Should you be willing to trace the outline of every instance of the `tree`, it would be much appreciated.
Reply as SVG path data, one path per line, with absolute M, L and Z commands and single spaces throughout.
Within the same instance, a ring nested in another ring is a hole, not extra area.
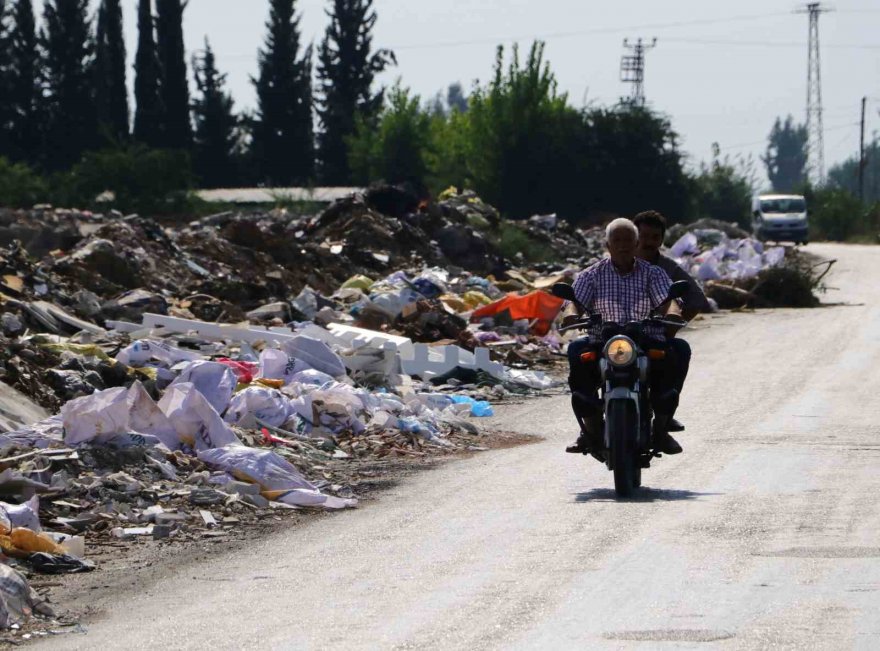
M 163 122 L 164 110 L 160 93 L 160 67 L 156 48 L 154 24 L 151 0 L 139 0 L 138 9 L 138 44 L 135 62 L 135 91 L 136 109 L 134 123 L 134 138 L 139 142 L 150 147 L 160 147 L 163 142 Z
M 318 138 L 318 150 L 323 182 L 333 185 L 347 185 L 352 181 L 349 167 L 347 141 L 355 132 L 358 118 L 369 124 L 374 121 L 383 103 L 383 91 L 373 92 L 372 87 L 375 76 L 397 61 L 392 51 L 382 49 L 371 54 L 372 34 L 378 15 L 372 8 L 373 0 L 333 0 L 333 9 L 327 12 L 330 20 L 318 52 L 318 75 L 321 92 L 317 108 L 322 128 Z
M 157 12 L 156 28 L 158 57 L 161 71 L 160 91 L 164 110 L 162 123 L 163 127 L 163 143 L 165 147 L 175 149 L 189 149 L 192 143 L 192 127 L 190 119 L 190 106 L 183 34 L 183 12 L 186 7 L 186 2 L 179 0 L 156 0 Z
M 446 98 L 446 105 L 451 110 L 456 110 L 463 113 L 468 110 L 468 100 L 466 95 L 464 94 L 462 86 L 460 82 L 453 82 L 448 88 Z
M 7 144 L 10 159 L 34 165 L 40 161 L 41 147 L 41 134 L 44 121 L 41 100 L 41 60 L 33 8 L 31 0 L 15 0 L 11 8 L 11 20 L 9 36 L 2 48 L 8 55 L 5 95 L 8 99 L 8 137 Z
M 807 159 L 807 133 L 805 125 L 795 125 L 790 114 L 784 123 L 777 117 L 768 138 L 768 145 L 763 160 L 767 169 L 767 173 L 774 190 L 778 192 L 794 192 L 803 186 L 806 179 L 805 170 Z
M 12 106 L 8 100 L 11 90 L 11 70 L 9 53 L 11 37 L 7 13 L 6 0 L 0 0 L 0 156 L 8 155 L 11 150 L 9 139 L 11 126 Z
M 752 188 L 746 175 L 726 157 L 721 159 L 720 150 L 716 142 L 713 146 L 714 159 L 709 167 L 704 165 L 694 180 L 694 192 L 696 215 L 699 218 L 707 217 L 737 224 L 742 228 L 749 229 L 750 219 Z
M 876 136 L 865 148 L 864 189 L 864 202 L 869 203 L 880 202 L 880 140 Z M 859 197 L 859 164 L 858 157 L 854 156 L 832 167 L 828 173 L 828 186 L 832 188 L 839 188 L 845 190 L 855 197 Z
M 44 28 L 41 34 L 42 45 L 45 52 L 47 127 L 47 142 L 51 143 L 51 153 L 47 154 L 46 166 L 51 169 L 67 168 L 79 159 L 84 152 L 97 144 L 97 126 L 92 69 L 94 58 L 94 42 L 88 18 L 88 0 L 46 0 L 44 6 Z
M 259 77 L 251 80 L 257 91 L 258 111 L 254 125 L 253 153 L 263 181 L 276 185 L 305 184 L 314 177 L 314 135 L 312 113 L 312 49 L 308 47 L 299 60 L 300 36 L 299 19 L 295 13 L 295 0 L 271 0 L 266 39 L 258 55 Z
M 364 120 L 360 120 L 355 136 L 350 140 L 350 165 L 356 182 L 366 186 L 373 180 L 380 179 L 393 184 L 406 183 L 421 195 L 426 194 L 431 150 L 431 117 L 420 108 L 419 96 L 410 97 L 409 90 L 397 83 L 390 93 L 388 105 L 378 118 L 378 130 Z
M 235 170 L 236 127 L 237 120 L 233 112 L 234 103 L 229 93 L 224 90 L 226 75 L 217 71 L 214 54 L 206 37 L 204 53 L 193 58 L 193 67 L 199 95 L 193 101 L 193 112 L 195 125 L 194 142 L 194 169 L 203 187 L 227 187 L 234 182 Z
M 580 171 L 587 156 L 586 145 L 587 128 L 582 115 L 567 105 L 567 95 L 558 93 L 556 79 L 543 57 L 544 45 L 535 41 L 525 62 L 520 66 L 518 48 L 514 46 L 510 63 L 505 67 L 503 47 L 498 47 L 493 80 L 485 87 L 475 88 L 466 114 L 451 113 L 466 116 L 468 178 L 483 198 L 506 214 L 515 217 L 525 217 L 540 212 L 576 213 L 573 203 L 583 198 L 584 177 Z
M 102 0 L 98 12 L 96 40 L 95 75 L 96 100 L 99 129 L 103 136 L 116 143 L 124 142 L 129 137 L 129 114 L 128 95 L 126 83 L 126 52 L 123 31 L 123 18 L 120 0 Z

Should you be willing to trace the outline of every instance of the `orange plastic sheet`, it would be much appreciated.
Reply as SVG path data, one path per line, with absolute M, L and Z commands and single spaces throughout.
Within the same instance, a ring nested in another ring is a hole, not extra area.
M 532 333 L 541 336 L 547 334 L 553 321 L 564 304 L 564 300 L 543 291 L 534 291 L 524 296 L 511 293 L 499 300 L 476 310 L 472 313 L 471 320 L 478 321 L 483 318 L 494 316 L 503 311 L 508 310 L 513 320 L 527 319 L 534 322 L 531 329 Z

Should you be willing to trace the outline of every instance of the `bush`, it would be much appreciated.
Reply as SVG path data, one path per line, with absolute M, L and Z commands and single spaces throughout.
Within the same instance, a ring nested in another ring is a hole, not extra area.
M 843 241 L 866 236 L 872 237 L 876 235 L 876 225 L 876 211 L 871 214 L 857 198 L 845 190 L 837 188 L 808 191 L 807 196 L 808 213 L 812 239 L 826 239 L 836 241 Z
M 192 185 L 192 175 L 189 155 L 182 151 L 149 149 L 140 145 L 124 149 L 113 149 L 87 153 L 79 163 L 73 167 L 62 184 L 63 203 L 85 205 L 110 205 L 124 212 L 131 211 L 162 214 L 178 211 L 186 204 L 188 190 Z M 99 197 L 106 192 L 112 193 L 113 198 L 99 201 Z
M 46 180 L 26 165 L 21 163 L 12 164 L 8 159 L 0 157 L 0 206 L 6 207 L 25 208 L 47 200 L 48 190 L 48 184 Z

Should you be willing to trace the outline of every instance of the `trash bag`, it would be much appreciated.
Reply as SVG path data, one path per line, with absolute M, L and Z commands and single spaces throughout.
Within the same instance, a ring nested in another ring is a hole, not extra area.
M 106 443 L 117 437 L 133 432 L 152 436 L 173 450 L 179 447 L 180 442 L 175 429 L 162 410 L 152 399 L 140 382 L 134 382 L 130 388 L 120 387 L 105 390 L 73 400 L 62 406 L 61 413 L 64 430 L 64 443 L 73 446 L 88 442 Z
M 245 428 L 254 429 L 258 428 L 257 419 L 273 427 L 279 427 L 285 423 L 293 411 L 288 398 L 275 389 L 254 386 L 245 389 L 237 393 L 232 399 L 224 417 L 225 422 Z
M 687 254 L 694 255 L 700 252 L 696 235 L 692 232 L 688 232 L 683 235 L 670 247 L 669 252 L 672 257 L 679 258 Z
M 471 316 L 471 321 L 476 322 L 507 310 L 514 321 L 525 319 L 530 321 L 536 320 L 531 332 L 539 336 L 547 334 L 554 320 L 562 307 L 564 300 L 543 291 L 534 291 L 522 297 L 512 293 L 501 299 L 474 311 Z
M 194 361 L 186 365 L 171 385 L 172 387 L 179 384 L 190 383 L 203 395 L 218 413 L 223 413 L 227 406 L 237 385 L 237 377 L 230 367 L 218 362 L 202 361 Z
M 329 375 L 335 378 L 346 376 L 346 368 L 339 356 L 331 350 L 329 346 L 323 342 L 303 335 L 299 335 L 291 340 L 284 341 L 283 350 L 290 358 L 302 361 L 311 368 Z
M 20 624 L 36 613 L 48 617 L 54 617 L 54 612 L 29 585 L 24 576 L 6 564 L 0 564 L 0 629 L 8 629 L 14 624 Z
M 203 359 L 202 354 L 177 348 L 159 340 L 142 339 L 134 342 L 119 352 L 116 356 L 117 361 L 128 366 L 140 367 L 152 361 L 158 362 L 168 367 L 182 361 L 193 361 Z
M 39 497 L 35 495 L 24 503 L 16 505 L 0 502 L 0 533 L 9 534 L 13 528 L 26 528 L 36 532 L 42 531 L 41 525 L 39 519 Z
M 260 355 L 259 370 L 257 376 L 258 378 L 283 380 L 285 385 L 289 383 L 294 375 L 311 367 L 306 362 L 291 358 L 288 354 L 281 350 L 277 349 L 267 348 L 262 351 Z
M 172 423 L 181 441 L 193 447 L 198 451 L 233 444 L 240 444 L 239 440 L 202 393 L 192 383 L 179 383 L 168 388 L 159 403 L 159 407 Z
M 494 415 L 494 411 L 491 405 L 488 401 L 480 401 L 468 396 L 458 395 L 454 395 L 450 397 L 454 403 L 470 405 L 470 412 L 472 416 L 479 417 L 488 417 Z
M 28 560 L 33 569 L 39 573 L 53 575 L 79 573 L 93 571 L 96 565 L 91 561 L 74 557 L 68 554 L 53 554 L 42 552 L 37 552 L 29 556 Z
M 336 509 L 354 506 L 357 500 L 345 499 L 324 495 L 305 479 L 295 467 L 273 451 L 246 447 L 239 445 L 231 445 L 220 448 L 199 451 L 198 458 L 205 463 L 225 471 L 242 481 L 259 484 L 264 497 L 297 506 L 310 506 Z

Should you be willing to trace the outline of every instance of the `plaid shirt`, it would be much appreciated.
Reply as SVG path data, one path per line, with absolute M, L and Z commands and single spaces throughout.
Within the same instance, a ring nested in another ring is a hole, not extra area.
M 579 303 L 586 308 L 589 313 L 598 313 L 605 322 L 622 324 L 647 318 L 655 308 L 665 301 L 672 281 L 664 270 L 636 257 L 633 270 L 623 276 L 613 264 L 610 258 L 606 258 L 587 268 L 578 275 L 573 285 L 575 295 Z M 648 336 L 664 339 L 664 332 L 662 326 L 646 326 L 645 332 Z M 589 333 L 594 336 L 599 336 L 599 328 L 595 328 Z

